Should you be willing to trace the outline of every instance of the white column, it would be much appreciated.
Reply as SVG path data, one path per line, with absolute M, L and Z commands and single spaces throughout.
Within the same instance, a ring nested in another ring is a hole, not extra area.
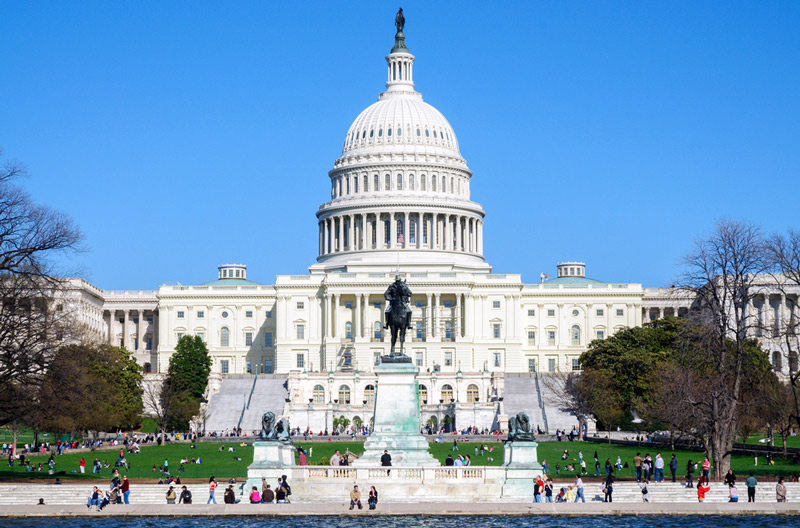
M 396 247 L 397 233 L 397 227 L 395 217 L 395 213 L 391 212 L 389 213 L 390 231 L 390 248 L 394 249 Z
M 454 249 L 457 251 L 461 251 L 463 239 L 461 223 L 461 216 L 454 215 L 454 220 L 456 228 L 455 239 L 455 245 Z
M 354 338 L 358 338 L 362 337 L 361 332 L 361 309 L 362 305 L 361 300 L 361 294 L 356 294 L 356 307 L 354 315 L 353 332 Z
M 331 333 L 334 338 L 338 337 L 338 327 L 337 329 L 339 323 L 338 318 L 339 294 L 332 294 L 332 300 L 331 319 L 332 319 L 331 326 Z
M 114 333 L 115 311 L 113 310 L 109 310 L 109 315 L 108 338 L 108 343 L 114 345 L 112 346 L 117 346 L 115 332 Z
M 144 350 L 145 348 L 143 344 L 144 334 L 144 330 L 146 326 L 146 321 L 144 313 L 144 310 L 139 310 L 139 314 L 138 337 L 138 350 Z
M 331 303 L 331 298 L 330 294 L 325 294 L 324 301 L 325 299 L 325 335 L 328 339 L 332 337 L 331 328 L 332 324 Z
M 475 315 L 474 312 L 474 297 L 470 294 L 465 294 L 465 305 L 464 330 L 464 334 L 466 338 L 473 338 L 473 328 Z
M 482 234 L 483 221 L 479 219 L 478 224 L 478 229 L 477 233 L 478 239 L 478 253 L 482 255 L 483 253 L 483 232 Z
M 457 292 L 456 297 L 456 322 L 457 326 L 456 331 L 456 335 L 463 338 L 463 329 L 462 306 L 461 299 L 463 294 Z
M 129 310 L 125 309 L 124 312 L 123 335 L 123 340 L 124 346 L 127 350 L 131 350 L 130 342 L 129 321 L 129 317 L 130 315 Z
M 360 239 L 361 241 L 359 249 L 364 250 L 367 248 L 366 241 L 367 213 L 363 213 L 361 216 L 362 219 L 361 224 Z
M 432 294 L 428 293 L 426 295 L 426 339 L 432 337 L 433 320 L 432 313 L 433 315 L 432 302 Z

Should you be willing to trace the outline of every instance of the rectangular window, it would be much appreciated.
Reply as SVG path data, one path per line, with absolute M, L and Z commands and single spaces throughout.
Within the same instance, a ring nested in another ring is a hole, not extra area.
M 622 309 L 617 309 L 616 311 L 616 315 L 617 317 L 621 317 L 624 316 L 624 310 Z
M 444 353 L 444 362 L 445 366 L 452 366 L 453 362 L 453 357 L 452 352 L 448 351 Z
M 381 303 L 379 302 L 375 302 L 374 304 L 374 308 L 379 309 L 381 309 Z
M 253 316 L 253 311 L 246 311 L 245 314 L 246 318 L 252 318 Z
M 597 317 L 603 317 L 604 315 L 604 310 L 602 309 L 597 309 L 596 312 Z
M 146 350 L 150 351 L 152 350 L 153 340 L 152 338 L 148 337 L 146 343 Z
M 303 310 L 304 308 L 304 302 L 300 301 L 298 302 L 297 302 L 296 306 L 298 310 Z
M 197 311 L 197 318 L 199 319 L 203 319 L 204 317 L 204 311 Z
M 531 372 L 535 372 L 536 370 L 536 362 L 535 358 L 529 358 L 528 361 L 528 371 Z
M 177 341 L 180 341 L 184 336 L 184 334 L 180 332 L 178 333 L 177 334 Z
M 552 331 L 548 331 L 548 345 L 555 345 L 556 343 L 556 332 L 551 330 Z
M 422 367 L 423 365 L 423 353 L 421 352 L 416 352 L 416 366 L 418 367 Z
M 245 346 L 252 346 L 253 342 L 253 333 L 251 332 L 246 332 L 245 335 Z
M 555 310 L 553 309 L 548 309 L 547 312 L 547 316 L 550 317 L 554 317 L 555 315 Z
M 202 332 L 198 332 L 197 335 L 205 344 L 205 334 Z
M 246 363 L 246 373 L 251 374 L 252 372 L 252 363 L 249 359 Z
M 304 368 L 305 358 L 304 353 L 297 353 L 296 360 L 296 367 L 299 368 Z
M 579 360 L 576 358 L 571 360 L 571 366 L 573 371 L 579 371 L 580 369 Z
M 493 361 L 494 367 L 501 367 L 501 353 L 497 352 L 493 354 Z
M 535 331 L 528 331 L 528 345 L 530 345 L 532 346 L 536 344 L 535 341 Z
M 346 302 L 345 304 L 345 308 L 348 309 L 352 309 L 352 303 L 350 302 Z
M 269 347 L 273 346 L 273 336 L 272 332 L 266 332 L 264 336 L 265 338 L 265 346 Z
M 221 369 L 221 373 L 225 374 L 229 373 L 229 361 L 227 360 L 222 360 L 220 361 Z
M 267 319 L 271 319 L 273 314 L 272 310 L 270 310 L 266 312 L 266 317 Z
M 553 358 L 549 358 L 548 361 L 548 371 L 551 372 L 555 372 L 556 370 L 556 360 Z
M 386 174 L 385 177 L 385 191 L 389 191 L 391 187 L 391 178 L 390 174 Z
M 604 339 L 604 331 L 602 330 L 597 330 L 596 333 L 596 338 L 601 340 Z
M 177 318 L 182 319 L 183 319 L 185 315 L 184 311 L 177 311 Z
M 138 338 L 134 338 L 133 347 L 134 350 L 138 350 L 139 349 Z
M 530 317 L 534 317 L 535 315 L 535 309 L 528 309 L 528 316 Z
M 297 327 L 297 331 L 296 333 L 297 339 L 304 339 L 304 325 L 302 324 L 298 324 Z
M 271 359 L 268 359 L 264 361 L 264 372 L 267 373 L 273 373 L 273 363 Z
M 492 327 L 493 329 L 493 337 L 498 340 L 501 336 L 501 324 L 499 323 L 493 323 Z
M 494 309 L 498 309 L 502 306 L 501 305 L 500 301 L 496 300 L 494 302 L 493 300 L 492 306 Z

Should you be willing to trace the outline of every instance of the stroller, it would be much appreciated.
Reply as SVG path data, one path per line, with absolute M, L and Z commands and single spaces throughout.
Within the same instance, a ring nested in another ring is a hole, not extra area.
M 559 492 L 556 496 L 555 498 L 555 502 L 558 503 L 566 502 L 565 493 L 566 495 L 566 489 L 562 487 Z

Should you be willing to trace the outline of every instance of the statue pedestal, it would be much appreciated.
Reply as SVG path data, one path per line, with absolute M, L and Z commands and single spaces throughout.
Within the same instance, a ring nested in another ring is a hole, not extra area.
M 377 376 L 373 431 L 365 442 L 365 453 L 352 464 L 357 467 L 375 467 L 381 465 L 380 459 L 386 449 L 392 457 L 392 465 L 405 467 L 440 466 L 440 463 L 429 454 L 427 440 L 420 432 L 420 418 L 417 376 L 418 368 L 409 362 L 397 362 L 378 365 L 373 369 Z
M 538 461 L 537 450 L 538 445 L 535 441 L 507 442 L 504 449 L 504 462 L 502 467 L 506 468 L 505 479 L 502 489 L 502 497 L 531 500 L 533 496 L 533 479 L 543 474 L 542 468 Z
M 248 478 L 245 484 L 240 489 L 241 498 L 246 502 L 250 491 L 254 485 L 261 491 L 263 477 L 267 482 L 274 489 L 279 477 L 288 473 L 287 469 L 295 465 L 294 456 L 295 448 L 290 444 L 272 441 L 268 442 L 258 440 L 254 445 L 253 463 L 248 466 Z

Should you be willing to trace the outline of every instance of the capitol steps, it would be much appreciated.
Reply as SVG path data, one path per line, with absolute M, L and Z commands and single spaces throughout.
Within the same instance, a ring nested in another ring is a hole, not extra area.
M 223 377 L 219 391 L 212 396 L 208 404 L 208 409 L 205 424 L 205 431 L 209 433 L 214 432 L 223 433 L 238 426 L 240 418 L 245 407 L 254 383 L 254 376 L 239 376 L 235 378 Z
M 547 416 L 548 430 L 549 434 L 555 434 L 555 430 L 562 430 L 568 432 L 578 425 L 578 421 L 574 413 L 564 409 L 561 403 L 562 399 L 559 395 L 563 389 L 565 382 L 564 374 L 558 373 L 538 372 L 539 380 L 539 385 Z
M 373 483 L 378 488 L 382 502 L 433 502 L 445 499 L 452 502 L 476 502 L 474 498 L 479 497 L 481 502 L 503 502 L 500 485 L 490 482 L 458 482 L 455 487 L 449 482 L 449 494 L 455 489 L 458 494 L 443 497 L 444 487 L 439 491 L 437 482 L 423 485 L 413 482 L 377 482 L 358 482 L 364 494 Z M 49 505 L 66 505 L 85 504 L 93 485 L 89 483 L 68 484 L 26 484 L 0 484 L 0 506 L 15 505 L 35 505 L 40 497 Z M 304 482 L 292 482 L 292 502 L 340 502 L 347 497 L 354 482 L 345 478 Z M 650 486 L 651 503 L 697 503 L 696 489 L 688 489 L 679 483 L 663 483 Z M 132 483 L 130 499 L 132 505 L 165 504 L 166 485 Z M 614 502 L 625 503 L 642 502 L 642 495 L 637 484 L 633 482 L 623 482 L 615 484 L 613 496 Z M 776 503 L 775 482 L 764 480 L 757 488 L 756 501 L 760 503 Z M 711 490 L 706 497 L 706 502 L 719 503 L 728 501 L 728 489 L 723 483 L 711 482 Z M 208 498 L 208 483 L 186 484 L 193 495 L 193 503 L 205 503 Z M 604 499 L 598 482 L 586 482 L 585 487 L 586 502 L 598 502 Z M 800 503 L 800 483 L 786 483 L 788 502 Z M 223 503 L 222 496 L 226 484 L 221 482 L 217 489 L 216 498 L 218 503 Z M 747 502 L 746 488 L 741 482 L 738 488 L 740 494 L 739 502 Z M 555 482 L 556 491 L 566 486 L 567 482 Z M 244 483 L 240 481 L 236 486 L 237 496 Z M 103 492 L 108 488 L 108 484 L 102 484 Z M 394 501 L 391 497 L 403 497 Z
M 260 374 L 256 380 L 252 395 L 249 400 L 249 407 L 245 410 L 241 425 L 242 431 L 248 434 L 261 432 L 261 423 L 264 413 L 271 411 L 279 418 L 284 414 L 284 409 L 288 395 L 285 378 L 279 377 L 265 377 Z
M 505 412 L 509 418 L 520 412 L 524 412 L 530 417 L 532 430 L 536 431 L 538 427 L 545 431 L 545 425 L 536 387 L 536 379 L 531 375 L 522 374 L 520 377 L 512 377 L 506 376 L 504 383 L 503 400 Z

